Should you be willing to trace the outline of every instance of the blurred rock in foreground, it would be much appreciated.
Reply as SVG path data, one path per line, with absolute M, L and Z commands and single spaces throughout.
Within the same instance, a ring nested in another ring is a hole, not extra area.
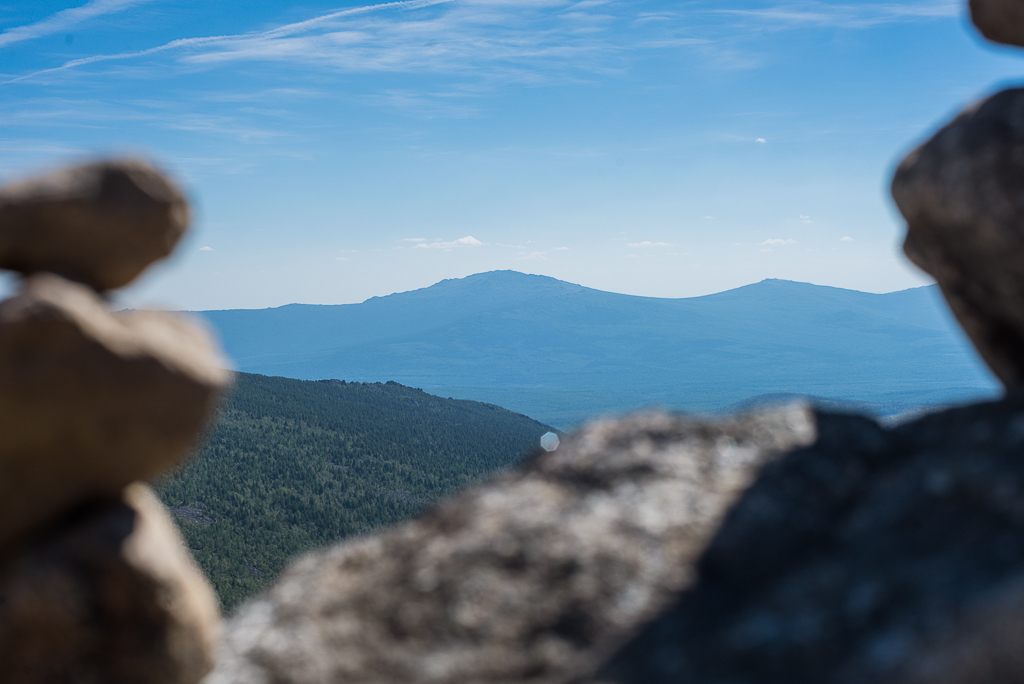
M 564 440 L 556 452 L 539 454 L 519 469 L 460 494 L 416 520 L 375 537 L 353 541 L 303 559 L 286 571 L 268 595 L 246 606 L 227 622 L 225 649 L 206 684 L 287 684 L 397 682 L 463 683 L 508 682 L 568 682 L 591 673 L 616 647 L 692 580 L 691 567 L 730 504 L 764 463 L 815 440 L 815 422 L 808 407 L 795 406 L 708 423 L 658 413 L 596 423 Z

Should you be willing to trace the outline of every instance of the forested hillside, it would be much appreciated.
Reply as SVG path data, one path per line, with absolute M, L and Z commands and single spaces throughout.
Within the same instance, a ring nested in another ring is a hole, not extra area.
M 400 521 L 470 481 L 510 465 L 537 446 L 542 435 L 552 429 L 529 418 L 489 404 L 441 398 L 395 383 L 351 383 L 335 380 L 306 381 L 239 373 L 231 394 L 221 410 L 196 458 L 178 473 L 157 484 L 158 493 L 174 514 L 197 560 L 209 576 L 226 609 L 270 583 L 290 558 L 307 550 Z

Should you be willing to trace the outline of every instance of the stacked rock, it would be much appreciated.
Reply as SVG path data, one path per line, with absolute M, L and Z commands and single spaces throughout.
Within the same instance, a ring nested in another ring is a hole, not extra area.
M 19 292 L 0 303 L 0 659 L 3 681 L 20 684 L 51 682 L 113 682 L 194 684 L 211 668 L 219 621 L 218 601 L 190 556 L 168 514 L 143 481 L 185 460 L 230 375 L 204 330 L 177 315 L 152 312 L 112 312 L 102 293 L 128 284 L 154 261 L 169 255 L 188 226 L 188 206 L 180 191 L 152 166 L 139 161 L 121 160 L 84 165 L 0 189 L 0 267 L 22 274 Z

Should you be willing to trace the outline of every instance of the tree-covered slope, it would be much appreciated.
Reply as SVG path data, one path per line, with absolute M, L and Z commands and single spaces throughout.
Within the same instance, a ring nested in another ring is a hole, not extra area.
M 345 537 L 361 534 L 398 521 L 471 481 L 510 465 L 538 445 L 540 437 L 551 428 L 522 415 L 489 404 L 441 398 L 394 383 L 348 383 L 336 380 L 306 381 L 239 373 L 232 390 L 195 459 L 179 472 L 158 484 L 158 493 L 174 514 L 197 560 L 210 577 L 226 608 L 266 586 L 293 556 Z

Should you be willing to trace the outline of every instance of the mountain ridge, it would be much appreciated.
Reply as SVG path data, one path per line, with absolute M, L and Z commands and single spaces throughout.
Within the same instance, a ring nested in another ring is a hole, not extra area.
M 610 293 L 546 277 L 509 271 L 494 271 L 457 279 L 446 279 L 429 287 L 343 305 L 289 305 L 272 309 L 198 312 L 219 332 L 238 370 L 306 379 L 393 380 L 438 394 L 498 404 L 565 429 L 589 416 L 651 405 L 694 411 L 713 411 L 759 394 L 792 393 L 863 403 L 879 416 L 900 413 L 921 405 L 991 395 L 997 387 L 945 307 L 935 285 L 879 294 L 773 279 L 701 297 L 670 299 Z

